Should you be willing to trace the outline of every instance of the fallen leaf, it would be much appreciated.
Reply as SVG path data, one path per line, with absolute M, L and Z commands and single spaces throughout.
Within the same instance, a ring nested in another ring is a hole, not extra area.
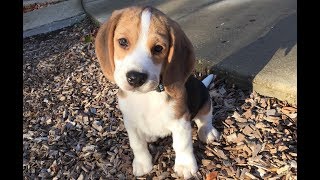
M 243 168 L 240 176 L 239 179 L 244 179 L 245 174 L 250 171 L 246 168 Z
M 252 153 L 252 151 L 249 147 L 245 145 L 243 148 L 244 151 L 247 152 L 248 156 L 250 157 Z
M 208 175 L 207 173 L 206 180 L 217 180 L 218 172 L 219 171 L 212 171 L 214 172 L 210 172 Z
M 231 116 L 234 117 L 237 122 L 247 122 L 247 119 L 241 117 L 239 113 L 235 111 L 233 115 Z
M 283 151 L 289 149 L 287 146 L 280 145 L 279 147 L 278 145 L 278 151 Z
M 237 137 L 236 133 L 233 133 L 227 136 L 226 137 L 227 142 L 234 143 L 232 142 L 236 142 Z
M 222 88 L 218 88 L 220 89 L 218 90 L 221 95 L 223 95 L 227 92 L 224 87 L 220 87 Z
M 225 122 L 226 124 L 231 125 L 235 123 L 230 119 L 226 119 Z
M 244 112 L 243 115 L 246 119 L 249 119 L 252 115 L 252 111 L 253 110 L 250 109 L 246 110 L 245 114 Z
M 252 151 L 252 157 L 258 156 L 256 155 L 261 151 L 262 145 L 260 144 L 254 144 L 254 145 L 250 147 Z
M 281 174 L 289 170 L 290 166 L 286 165 L 280 168 L 276 171 L 278 173 L 276 174 Z
M 238 133 L 237 138 L 236 140 L 235 140 L 237 144 L 244 141 L 245 139 L 245 135 L 241 134 L 243 133 Z
M 253 129 L 249 127 L 251 126 L 247 125 L 243 130 L 242 128 L 242 132 L 246 135 L 250 135 L 253 131 Z
M 267 110 L 266 111 L 266 115 L 269 116 L 275 116 L 276 114 L 276 109 L 269 109 Z
M 264 169 L 260 168 L 257 169 L 257 170 L 259 173 L 260 177 L 262 177 L 263 178 L 266 173 L 266 171 Z
M 267 105 L 265 98 L 261 98 L 260 101 L 260 106 L 264 108 L 268 106 Z
M 293 113 L 291 114 L 287 114 L 287 116 L 288 116 L 292 119 L 296 118 L 297 117 L 297 113 Z
M 298 112 L 297 111 L 297 109 L 293 107 L 283 107 L 281 110 L 281 112 L 285 113 L 283 114 L 289 114 Z
M 251 174 L 252 173 L 246 172 L 245 175 L 252 179 L 258 179 L 258 178 Z
M 225 159 L 229 159 L 227 157 L 222 150 L 216 148 L 215 147 L 213 152 L 218 156 L 221 158 L 227 160 Z
M 205 166 L 209 166 L 207 165 L 211 164 L 212 161 L 207 159 L 203 159 L 202 162 L 202 164 Z
M 279 124 L 279 120 L 282 119 L 280 117 L 268 116 L 263 118 L 265 119 L 263 120 L 265 120 L 269 122 L 276 123 L 274 124 Z

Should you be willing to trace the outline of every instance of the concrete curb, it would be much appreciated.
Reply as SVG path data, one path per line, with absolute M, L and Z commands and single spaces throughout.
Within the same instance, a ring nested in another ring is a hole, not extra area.
M 28 30 L 23 32 L 23 38 L 24 38 L 36 35 L 50 32 L 67 27 L 72 25 L 76 23 L 81 21 L 86 15 L 84 14 L 82 14 L 80 15 L 66 19 L 64 19 L 60 21 L 53 22 L 49 24 L 46 24 L 42 26 L 37 27 L 33 29 Z
M 34 35 L 46 33 L 50 32 L 70 26 L 82 20 L 86 15 L 83 9 L 82 5 L 81 0 L 69 0 L 67 1 L 60 2 L 56 4 L 26 13 L 24 13 L 23 18 L 23 38 L 29 37 Z M 50 3 L 51 1 L 46 0 Z

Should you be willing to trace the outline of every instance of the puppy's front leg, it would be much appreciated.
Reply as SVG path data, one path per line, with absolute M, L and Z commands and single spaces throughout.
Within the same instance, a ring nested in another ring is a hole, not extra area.
M 126 126 L 129 138 L 130 146 L 132 149 L 134 154 L 133 167 L 133 174 L 136 176 L 141 176 L 148 173 L 152 170 L 152 157 L 148 150 L 147 143 L 145 137 L 140 133 L 139 133 L 137 129 L 129 126 Z
M 174 124 L 172 127 L 173 147 L 176 153 L 175 164 L 174 169 L 176 173 L 180 176 L 182 176 L 187 179 L 194 175 L 197 171 L 198 167 L 197 166 L 196 160 L 193 152 L 192 131 L 190 121 L 188 121 L 184 119 L 178 119 L 180 120 L 175 120 Z

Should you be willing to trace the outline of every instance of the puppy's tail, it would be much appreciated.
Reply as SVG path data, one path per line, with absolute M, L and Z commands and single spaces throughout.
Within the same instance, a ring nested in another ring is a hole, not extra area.
M 207 88 L 209 86 L 212 81 L 212 80 L 216 78 L 216 76 L 212 74 L 208 75 L 204 80 L 203 78 L 202 82 Z

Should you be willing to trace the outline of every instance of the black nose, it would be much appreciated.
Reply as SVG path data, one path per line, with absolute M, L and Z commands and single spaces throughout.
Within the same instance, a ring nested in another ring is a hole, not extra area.
M 129 71 L 126 75 L 128 83 L 132 86 L 134 87 L 138 87 L 145 83 L 147 79 L 147 74 L 134 71 Z

